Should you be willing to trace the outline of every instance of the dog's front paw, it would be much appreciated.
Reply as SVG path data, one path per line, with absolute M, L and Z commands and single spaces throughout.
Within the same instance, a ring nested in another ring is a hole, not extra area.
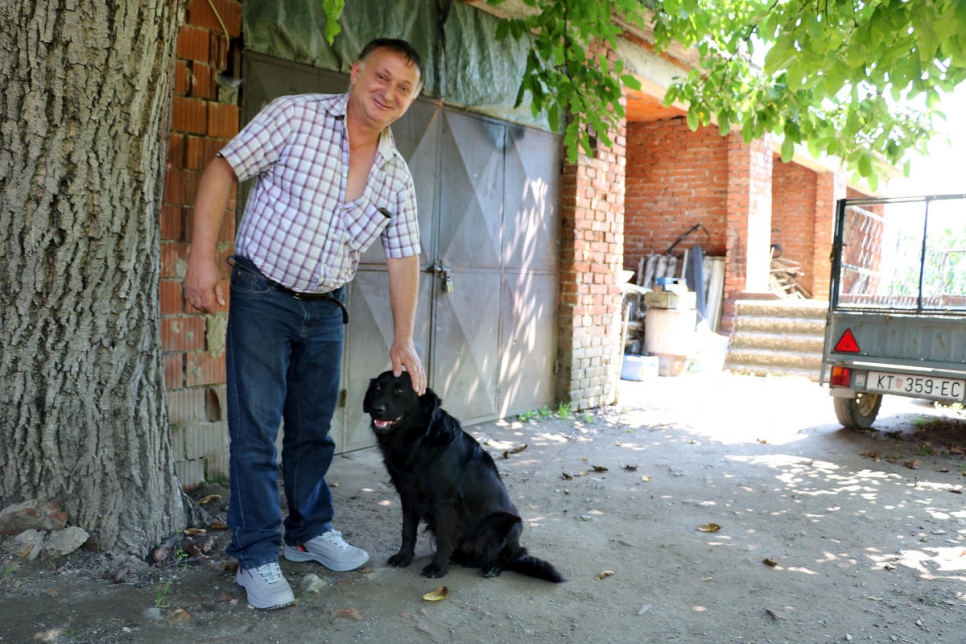
M 501 568 L 497 566 L 487 566 L 482 568 L 482 576 L 486 578 L 491 578 L 499 576 L 501 572 Z
M 409 552 L 401 551 L 396 554 L 391 556 L 387 561 L 387 564 L 392 567 L 406 567 L 413 561 L 413 553 Z
M 435 563 L 431 563 L 423 568 L 421 575 L 428 578 L 442 578 L 447 574 L 448 567 L 444 565 L 439 565 Z

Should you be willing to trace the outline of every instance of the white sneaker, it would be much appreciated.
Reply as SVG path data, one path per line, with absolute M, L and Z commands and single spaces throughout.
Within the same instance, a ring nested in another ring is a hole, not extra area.
M 246 589 L 249 604 L 255 608 L 264 609 L 276 609 L 291 605 L 295 600 L 292 588 L 282 574 L 278 563 L 273 562 L 250 569 L 239 567 L 236 577 L 236 582 Z
M 340 532 L 336 530 L 332 530 L 295 546 L 284 545 L 284 557 L 291 561 L 298 562 L 315 561 L 334 571 L 348 571 L 356 569 L 368 561 L 369 555 L 363 550 L 350 545 L 343 538 Z

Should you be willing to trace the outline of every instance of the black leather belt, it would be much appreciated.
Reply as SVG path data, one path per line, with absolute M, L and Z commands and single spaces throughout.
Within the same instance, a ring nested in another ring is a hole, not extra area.
M 288 288 L 266 277 L 265 279 L 275 288 L 290 295 L 296 299 L 307 301 L 315 301 L 331 299 L 337 301 L 333 294 L 335 292 L 319 293 L 305 293 L 296 291 Z
M 236 256 L 231 256 L 226 259 L 228 265 L 252 272 L 256 274 L 270 284 L 273 288 L 289 295 L 295 299 L 302 301 L 313 301 L 330 300 L 339 306 L 342 310 L 344 324 L 348 324 L 348 312 L 345 306 L 336 295 L 337 291 L 345 288 L 344 286 L 332 291 L 324 293 L 307 293 L 299 292 L 284 286 L 267 277 L 247 258 Z

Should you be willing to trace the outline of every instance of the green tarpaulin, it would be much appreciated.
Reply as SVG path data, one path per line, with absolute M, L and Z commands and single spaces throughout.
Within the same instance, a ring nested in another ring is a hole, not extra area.
M 514 103 L 525 66 L 526 45 L 510 38 L 498 43 L 495 38 L 497 18 L 453 0 L 347 0 L 340 22 L 341 30 L 331 46 L 324 40 L 325 20 L 321 0 L 244 0 L 243 7 L 245 49 L 279 58 L 347 74 L 360 50 L 370 40 L 377 37 L 404 38 L 422 55 L 425 73 L 423 93 L 448 103 L 500 119 L 548 130 L 549 126 L 544 115 L 534 119 L 528 101 L 515 110 Z

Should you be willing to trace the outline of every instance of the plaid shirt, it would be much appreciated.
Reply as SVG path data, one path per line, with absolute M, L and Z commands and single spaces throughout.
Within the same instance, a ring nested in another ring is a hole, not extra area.
M 363 195 L 350 203 L 344 202 L 349 166 L 349 137 L 344 125 L 348 95 L 313 94 L 276 98 L 218 153 L 230 163 L 240 181 L 256 177 L 236 239 L 236 253 L 251 259 L 268 278 L 299 292 L 328 292 L 353 279 L 362 254 L 380 234 L 386 258 L 399 258 L 418 254 L 420 250 L 414 182 L 410 170 L 395 145 L 390 129 L 383 131 Z

